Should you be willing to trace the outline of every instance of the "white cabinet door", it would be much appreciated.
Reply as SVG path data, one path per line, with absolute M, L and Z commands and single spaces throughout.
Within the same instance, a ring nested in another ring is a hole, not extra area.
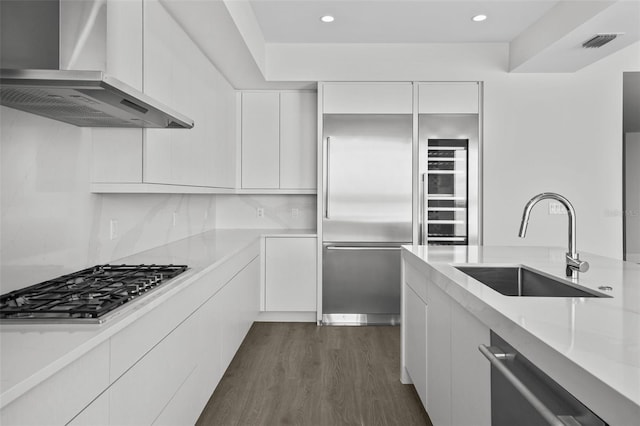
M 405 348 L 405 358 L 406 368 L 423 405 L 426 406 L 427 386 L 427 310 L 427 306 L 413 290 L 412 288 L 403 283 L 405 294 L 404 318 Z
M 139 90 L 143 90 L 143 0 L 130 0 L 126 1 L 114 0 L 108 0 L 106 10 L 107 14 L 106 21 L 106 73 Z
M 309 92 L 281 92 L 280 97 L 280 189 L 315 189 L 317 177 L 316 173 L 317 163 L 317 97 L 315 93 Z
M 430 282 L 427 291 L 427 346 L 428 350 L 427 357 L 427 377 L 426 408 L 431 420 L 434 425 L 453 425 L 451 415 L 451 299 L 436 285 Z
M 265 189 L 279 188 L 279 146 L 280 142 L 279 115 L 279 92 L 243 92 L 242 97 L 242 155 L 242 188 Z
M 299 237 L 301 238 L 284 237 L 280 238 L 266 238 L 265 259 L 265 311 L 316 311 L 316 248 L 316 238 Z
M 445 113 L 479 113 L 479 84 L 476 82 L 445 82 L 441 83 L 419 83 L 418 90 L 419 105 L 418 109 L 420 114 Z
M 481 344 L 490 345 L 490 330 L 477 319 L 457 303 L 451 302 L 451 353 L 452 357 L 451 378 L 452 385 L 451 392 L 452 425 L 466 425 L 489 426 L 491 422 L 490 399 L 490 364 L 477 348 Z
M 146 0 L 144 11 L 145 16 L 144 59 L 144 90 L 146 94 L 194 120 L 195 126 L 191 129 L 146 129 L 144 157 L 144 181 L 148 183 L 232 187 L 235 176 L 233 156 L 235 151 L 233 138 L 235 106 L 235 92 L 158 0 Z
M 129 1 L 109 0 L 107 24 L 107 70 L 161 103 L 194 120 L 195 126 L 191 129 L 93 129 L 92 183 L 181 185 L 185 192 L 192 192 L 188 186 L 224 188 L 235 188 L 236 147 L 235 140 L 235 91 L 158 0 L 137 0 Z
M 412 83 L 328 83 L 323 85 L 323 113 L 327 114 L 340 113 L 347 114 L 351 113 L 362 114 L 411 114 L 413 110 L 413 88 Z

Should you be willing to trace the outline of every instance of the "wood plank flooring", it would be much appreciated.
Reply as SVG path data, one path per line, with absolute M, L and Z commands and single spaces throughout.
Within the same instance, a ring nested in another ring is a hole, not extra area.
M 197 426 L 212 425 L 303 425 L 316 426 L 351 425 L 432 425 L 412 385 L 402 385 L 399 380 L 400 358 L 400 328 L 388 326 L 350 327 L 319 327 L 311 323 L 254 323 L 248 334 L 197 422 Z

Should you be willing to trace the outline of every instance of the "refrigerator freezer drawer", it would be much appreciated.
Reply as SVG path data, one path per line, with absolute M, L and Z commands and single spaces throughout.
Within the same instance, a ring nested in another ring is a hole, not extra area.
M 400 311 L 400 245 L 373 245 L 324 243 L 323 248 L 323 319 L 325 323 L 341 323 L 340 318 L 345 318 L 347 323 L 373 323 L 398 324 Z

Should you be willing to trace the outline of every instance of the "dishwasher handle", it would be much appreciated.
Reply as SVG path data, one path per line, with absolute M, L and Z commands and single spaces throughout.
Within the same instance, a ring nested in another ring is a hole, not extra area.
M 516 355 L 503 352 L 500 348 L 493 346 L 488 346 L 481 344 L 478 348 L 481 353 L 487 358 L 493 367 L 505 377 L 505 378 L 550 425 L 555 426 L 579 426 L 580 424 L 573 416 L 557 416 L 508 368 L 503 361 L 513 359 Z

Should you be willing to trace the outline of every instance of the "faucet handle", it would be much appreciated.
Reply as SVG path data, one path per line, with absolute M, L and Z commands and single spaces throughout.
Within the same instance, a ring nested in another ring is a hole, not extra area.
M 580 272 L 587 272 L 589 269 L 589 262 L 579 260 L 578 253 L 574 258 L 570 253 L 566 253 L 566 275 L 571 276 L 573 271 Z

